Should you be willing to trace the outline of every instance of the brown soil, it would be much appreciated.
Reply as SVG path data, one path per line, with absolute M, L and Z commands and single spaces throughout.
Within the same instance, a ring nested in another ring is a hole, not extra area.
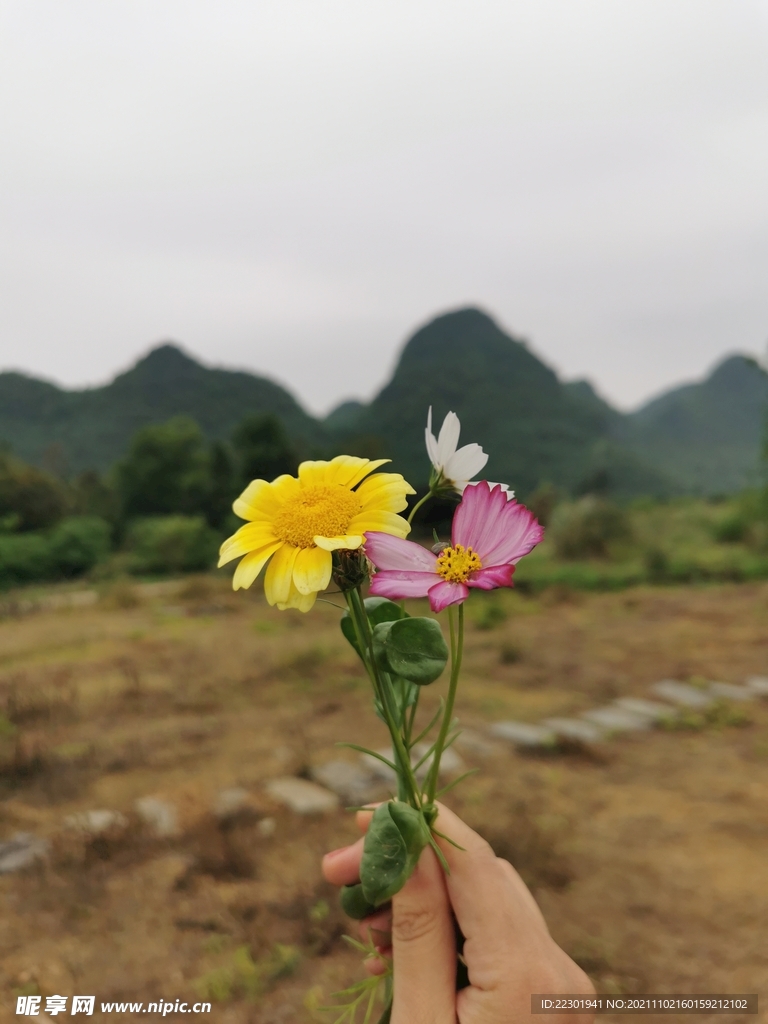
M 121 585 L 90 607 L 48 609 L 0 621 L 0 702 L 12 724 L 0 739 L 0 839 L 24 830 L 51 841 L 48 861 L 0 879 L 0 1021 L 14 1020 L 17 994 L 95 994 L 100 1001 L 213 1000 L 212 1020 L 229 1024 L 324 1020 L 308 1008 L 362 975 L 358 956 L 340 938 L 347 926 L 318 870 L 321 852 L 355 838 L 354 824 L 344 811 L 302 820 L 265 797 L 264 782 L 277 775 L 304 774 L 324 760 L 355 755 L 333 747 L 339 739 L 380 747 L 386 742 L 354 656 L 338 633 L 338 611 L 324 604 L 306 616 L 269 610 L 260 593 L 232 595 L 225 580 L 204 578 L 179 584 L 174 593 Z M 481 757 L 464 747 L 462 757 L 482 770 L 458 788 L 448 802 L 515 864 L 535 893 L 555 937 L 605 992 L 757 992 L 768 999 L 768 703 L 701 728 L 615 739 L 600 749 L 533 758 L 501 745 Z M 704 677 L 739 683 L 749 674 L 768 674 L 768 587 L 761 585 L 628 591 L 618 595 L 546 594 L 538 600 L 505 593 L 491 617 L 479 602 L 470 613 L 466 668 L 457 708 L 462 724 L 480 732 L 492 720 L 575 713 L 620 695 L 648 696 L 648 685 L 663 677 Z M 179 808 L 179 834 L 159 840 L 135 817 L 134 802 L 151 794 Z M 130 823 L 92 840 L 65 825 L 67 815 L 100 807 L 122 811 Z M 234 817 L 221 822 L 210 810 L 220 789 L 248 788 L 254 799 Z M 436 706 L 443 682 L 424 693 L 424 715 Z

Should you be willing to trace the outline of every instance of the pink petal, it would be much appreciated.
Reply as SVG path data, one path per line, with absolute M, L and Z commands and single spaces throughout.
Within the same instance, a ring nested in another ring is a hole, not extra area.
M 435 612 L 439 612 L 451 605 L 462 603 L 469 595 L 469 588 L 464 584 L 441 581 L 429 589 L 428 593 L 431 609 Z
M 425 597 L 439 577 L 435 573 L 425 572 L 409 572 L 393 570 L 382 570 L 375 573 L 371 580 L 370 589 L 370 594 L 374 596 L 380 596 L 395 600 L 412 597 Z
M 437 556 L 417 543 L 399 538 L 381 531 L 370 531 L 365 534 L 365 553 L 377 568 L 389 570 L 420 571 L 434 573 L 437 560 Z
M 507 559 L 488 559 L 487 554 L 498 542 L 500 536 L 499 529 L 501 515 L 507 504 L 506 497 L 499 486 L 491 489 L 486 480 L 465 487 L 462 499 L 454 516 L 452 530 L 452 542 L 454 546 L 459 543 L 466 547 L 471 546 L 485 564 L 499 564 Z
M 530 511 L 525 506 L 513 501 L 505 502 L 502 513 L 497 521 L 496 535 L 483 550 L 476 550 L 484 565 L 498 565 L 506 563 L 515 563 L 532 550 L 543 538 L 543 529 Z
M 467 582 L 468 586 L 485 590 L 489 590 L 501 587 L 509 587 L 513 585 L 512 579 L 515 569 L 514 565 L 507 564 L 483 568 L 471 574 Z

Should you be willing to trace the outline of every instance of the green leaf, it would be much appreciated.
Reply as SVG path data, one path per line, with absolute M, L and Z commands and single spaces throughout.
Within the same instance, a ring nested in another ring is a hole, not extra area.
M 340 900 L 343 911 L 351 918 L 355 920 L 362 920 L 371 915 L 376 909 L 365 897 L 361 882 L 351 886 L 342 886 L 340 894 Z
M 430 839 L 430 833 L 420 813 L 409 805 L 398 800 L 379 805 L 375 811 L 365 839 L 360 874 L 364 898 L 376 908 L 392 898 L 403 886 L 412 873 L 422 851 Z
M 407 613 L 396 603 L 381 597 L 370 597 L 364 600 L 365 611 L 372 628 L 382 623 L 399 620 L 407 617 Z M 360 653 L 353 620 L 348 611 L 346 611 L 340 621 L 341 630 L 344 636 L 359 655 Z
M 401 620 L 386 622 L 374 628 L 374 653 L 393 675 L 399 676 L 419 685 L 426 685 L 434 681 L 442 674 L 450 654 L 439 625 L 434 619 L 423 617 L 411 617 Z

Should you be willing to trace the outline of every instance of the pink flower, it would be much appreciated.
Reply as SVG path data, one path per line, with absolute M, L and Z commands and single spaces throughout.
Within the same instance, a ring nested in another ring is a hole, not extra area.
M 371 581 L 370 594 L 395 599 L 429 596 L 431 610 L 438 612 L 450 605 L 461 603 L 468 597 L 470 587 L 488 590 L 511 585 L 515 564 L 542 540 L 543 529 L 528 508 L 508 498 L 501 485 L 490 486 L 486 480 L 466 488 L 453 520 L 451 545 L 437 555 L 415 543 L 377 531 L 365 533 L 365 552 L 377 570 Z

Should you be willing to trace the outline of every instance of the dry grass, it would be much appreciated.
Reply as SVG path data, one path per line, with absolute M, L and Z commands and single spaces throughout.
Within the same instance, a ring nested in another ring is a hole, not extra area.
M 321 853 L 355 835 L 348 814 L 301 820 L 267 800 L 264 781 L 339 756 L 333 744 L 342 738 L 379 746 L 385 740 L 354 658 L 337 631 L 338 612 L 323 604 L 307 617 L 271 611 L 259 593 L 232 595 L 225 581 L 211 577 L 155 590 L 124 586 L 90 607 L 41 611 L 0 622 L 0 824 L 3 838 L 26 830 L 51 839 L 49 862 L 0 880 L 0 1020 L 12 1020 L 17 992 L 97 994 L 97 1001 L 211 997 L 217 1004 L 216 1019 L 230 1023 L 313 1020 L 304 1004 L 308 991 L 322 989 L 325 995 L 360 974 L 356 958 L 339 939 L 345 924 L 318 872 Z M 516 865 L 533 889 L 557 940 L 587 969 L 603 991 L 768 991 L 768 706 L 750 708 L 748 724 L 651 735 L 611 743 L 607 757 L 525 757 L 503 747 L 480 761 L 481 773 L 461 785 L 451 803 Z M 544 594 L 536 600 L 506 593 L 490 614 L 478 606 L 471 617 L 464 685 L 457 710 L 464 724 L 479 731 L 491 719 L 573 713 L 622 694 L 646 695 L 647 685 L 664 676 L 703 676 L 733 682 L 768 670 L 768 586 L 760 585 L 634 591 L 574 598 L 566 592 Z M 157 840 L 135 818 L 134 801 L 150 794 L 172 801 L 180 811 L 178 835 Z M 64 826 L 66 815 L 94 808 L 119 809 L 130 823 L 93 840 Z M 210 813 L 216 792 L 237 785 L 253 792 L 252 804 L 223 822 Z M 440 682 L 425 692 L 425 715 L 439 698 Z M 274 818 L 273 835 L 260 822 Z

